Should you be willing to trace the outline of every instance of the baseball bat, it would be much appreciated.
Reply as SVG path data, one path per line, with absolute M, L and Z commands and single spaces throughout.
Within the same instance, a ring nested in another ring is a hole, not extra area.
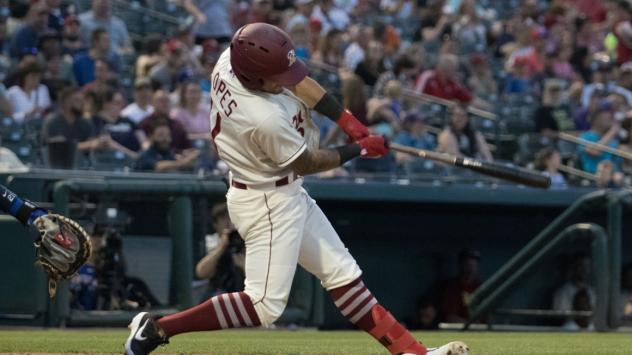
M 547 189 L 551 183 L 550 178 L 535 171 L 523 168 L 513 167 L 506 166 L 498 163 L 486 162 L 466 157 L 459 157 L 447 154 L 424 150 L 398 144 L 390 143 L 390 149 L 400 152 L 409 154 L 423 158 L 471 170 L 485 175 L 529 186 Z

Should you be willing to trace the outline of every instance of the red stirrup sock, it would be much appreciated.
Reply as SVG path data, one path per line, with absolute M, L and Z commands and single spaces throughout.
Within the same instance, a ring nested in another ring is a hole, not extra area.
M 214 330 L 229 328 L 250 327 L 255 327 L 261 324 L 249 296 L 242 292 L 232 293 L 224 294 L 213 297 L 201 304 L 178 313 L 160 318 L 157 322 L 159 326 L 163 329 L 168 337 L 182 333 L 199 331 Z
M 329 291 L 334 302 L 343 315 L 350 321 L 361 329 L 368 333 L 376 339 L 394 355 L 406 353 L 423 355 L 427 352 L 426 348 L 422 345 L 387 311 L 381 306 L 359 278 L 347 285 Z

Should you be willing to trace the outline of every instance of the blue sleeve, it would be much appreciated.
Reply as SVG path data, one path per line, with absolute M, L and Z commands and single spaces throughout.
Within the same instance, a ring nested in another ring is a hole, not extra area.
M 31 225 L 36 218 L 47 213 L 45 211 L 30 201 L 21 198 L 4 186 L 0 184 L 0 210 L 13 216 L 25 225 Z

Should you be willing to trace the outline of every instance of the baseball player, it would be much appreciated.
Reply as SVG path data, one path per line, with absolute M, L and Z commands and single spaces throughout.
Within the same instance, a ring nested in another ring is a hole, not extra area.
M 369 333 L 393 354 L 466 355 L 469 350 L 463 342 L 453 342 L 436 349 L 428 349 L 418 342 L 375 298 L 361 280 L 362 272 L 321 210 L 302 187 L 303 176 L 332 169 L 356 157 L 376 158 L 387 154 L 388 147 L 383 137 L 374 135 L 313 80 L 307 77 L 308 67 L 296 58 L 293 43 L 286 33 L 274 26 L 255 22 L 243 27 L 233 36 L 230 47 L 220 57 L 212 74 L 212 89 L 211 132 L 220 157 L 230 168 L 227 202 L 230 217 L 246 244 L 245 291 L 216 296 L 193 308 L 155 320 L 145 311 L 133 317 L 125 349 L 128 355 L 147 354 L 159 345 L 168 343 L 168 337 L 187 332 L 243 327 L 269 326 L 282 314 L 288 298 L 297 263 L 319 278 L 344 316 L 361 329 Z M 350 138 L 353 143 L 333 149 L 318 149 L 318 131 L 309 115 L 310 107 L 334 119 Z

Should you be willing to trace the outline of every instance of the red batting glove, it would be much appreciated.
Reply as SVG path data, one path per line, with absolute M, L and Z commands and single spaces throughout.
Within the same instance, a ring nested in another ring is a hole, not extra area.
M 385 155 L 389 152 L 388 142 L 384 136 L 372 135 L 355 142 L 360 145 L 362 149 L 361 149 L 360 157 L 373 158 L 379 158 Z
M 353 141 L 358 141 L 369 136 L 370 134 L 368 128 L 364 125 L 347 110 L 344 110 L 341 114 L 339 118 L 336 122 L 350 138 L 352 142 Z

